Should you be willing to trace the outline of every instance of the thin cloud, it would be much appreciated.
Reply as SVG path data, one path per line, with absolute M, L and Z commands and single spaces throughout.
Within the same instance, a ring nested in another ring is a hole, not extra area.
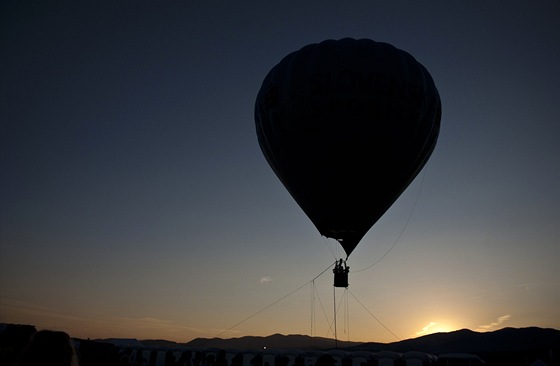
M 490 330 L 498 326 L 507 321 L 511 318 L 511 315 L 505 315 L 498 318 L 497 321 L 485 325 L 481 325 L 475 330 L 481 332 L 485 332 Z
M 164 330 L 177 333 L 182 332 L 193 332 L 213 334 L 217 331 L 213 330 L 205 329 L 179 324 L 172 320 L 149 317 L 118 317 L 113 319 L 113 324 L 120 324 L 129 329 L 134 329 L 144 331 L 155 331 Z
M 268 282 L 271 282 L 272 280 L 272 278 L 268 276 L 264 276 L 266 277 L 262 277 L 259 281 L 260 284 L 264 284 Z
M 36 304 L 31 302 L 27 302 L 13 299 L 2 299 L 0 302 L 0 311 L 15 318 L 26 317 L 24 318 L 31 319 L 34 323 L 38 319 L 44 320 L 40 323 L 55 324 L 61 322 L 70 321 L 94 322 L 98 320 L 92 318 L 76 315 L 70 315 L 64 312 L 58 311 L 52 308 Z
M 429 334 L 429 330 L 436 325 L 437 325 L 437 322 L 430 322 L 429 324 L 422 328 L 422 330 L 415 333 L 416 336 L 420 336 L 424 335 Z

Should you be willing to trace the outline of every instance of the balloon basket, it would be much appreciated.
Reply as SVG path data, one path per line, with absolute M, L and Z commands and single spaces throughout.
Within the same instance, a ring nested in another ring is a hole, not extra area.
M 348 281 L 348 274 L 346 273 L 342 273 L 336 274 L 335 272 L 334 279 L 334 287 L 346 288 L 349 286 Z

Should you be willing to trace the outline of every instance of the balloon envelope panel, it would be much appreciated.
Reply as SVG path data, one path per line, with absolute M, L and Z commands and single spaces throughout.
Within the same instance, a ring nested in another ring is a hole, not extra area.
M 306 46 L 288 55 L 268 73 L 258 94 L 255 107 L 256 128 L 260 146 L 267 160 L 276 174 L 322 235 L 339 240 L 348 256 L 367 232 L 394 202 L 422 169 L 435 147 L 441 119 L 441 101 L 429 72 L 409 54 L 388 44 L 365 39 L 358 40 L 348 39 L 330 40 Z

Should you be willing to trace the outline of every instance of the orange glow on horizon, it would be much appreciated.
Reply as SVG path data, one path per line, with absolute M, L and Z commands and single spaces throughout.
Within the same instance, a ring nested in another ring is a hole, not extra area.
M 460 329 L 451 323 L 447 321 L 443 321 L 439 322 L 435 321 L 431 321 L 420 330 L 411 336 L 414 337 L 419 337 L 431 334 L 438 333 L 446 333 L 454 331 Z

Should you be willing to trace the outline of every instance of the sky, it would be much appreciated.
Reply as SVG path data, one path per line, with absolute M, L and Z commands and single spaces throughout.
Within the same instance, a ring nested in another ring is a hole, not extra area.
M 276 333 L 334 337 L 333 317 L 337 308 L 337 338 L 342 340 L 390 342 L 436 332 L 464 329 L 490 331 L 506 327 L 560 328 L 560 26 L 559 1 L 310 1 L 165 1 L 71 2 L 1 1 L 0 14 L 0 323 L 34 324 L 38 329 L 59 329 L 79 338 L 160 338 L 183 342 L 199 337 L 265 336 Z M 430 71 L 441 96 L 443 113 L 438 144 L 424 170 L 364 238 L 348 260 L 351 270 L 348 290 L 333 288 L 331 266 L 343 253 L 337 242 L 320 235 L 271 170 L 258 146 L 254 121 L 254 101 L 264 77 L 285 55 L 311 43 L 348 37 L 388 42 L 410 53 Z

